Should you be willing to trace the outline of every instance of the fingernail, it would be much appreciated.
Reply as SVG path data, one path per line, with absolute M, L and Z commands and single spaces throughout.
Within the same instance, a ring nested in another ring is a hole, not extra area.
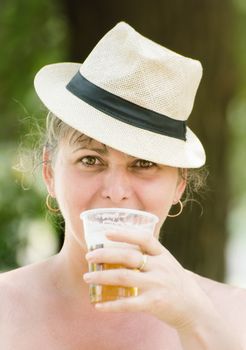
M 92 252 L 88 252 L 85 256 L 86 259 L 89 260 L 93 257 L 93 253 Z
M 86 282 L 90 282 L 91 280 L 91 274 L 89 273 L 85 273 L 83 276 L 83 278 L 85 281 Z

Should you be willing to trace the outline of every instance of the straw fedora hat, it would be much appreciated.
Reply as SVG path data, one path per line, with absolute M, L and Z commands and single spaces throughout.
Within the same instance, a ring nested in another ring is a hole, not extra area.
M 180 55 L 144 37 L 124 22 L 120 22 L 102 38 L 92 51 L 83 64 L 75 63 L 58 63 L 45 66 L 36 75 L 34 83 L 37 94 L 46 107 L 60 119 L 75 129 L 115 149 L 139 158 L 175 167 L 194 168 L 202 166 L 205 162 L 205 152 L 200 142 L 193 132 L 186 126 L 186 122 L 192 110 L 195 96 L 202 74 L 202 68 L 200 62 Z

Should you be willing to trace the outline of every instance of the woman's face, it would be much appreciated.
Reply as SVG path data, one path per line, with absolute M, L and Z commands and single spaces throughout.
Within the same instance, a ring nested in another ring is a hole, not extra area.
M 66 234 L 71 234 L 84 245 L 82 231 L 82 224 L 80 218 L 80 213 L 85 210 L 104 207 L 114 207 L 129 208 L 147 211 L 158 216 L 160 220 L 155 233 L 158 237 L 159 230 L 166 217 L 171 206 L 179 200 L 185 188 L 185 181 L 181 178 L 177 168 L 161 165 L 145 160 L 133 157 L 104 145 L 94 140 L 82 136 L 74 142 L 62 142 L 59 147 L 55 160 L 52 166 L 45 162 L 43 172 L 49 193 L 56 198 L 65 221 Z M 46 161 L 48 156 L 45 152 L 44 158 Z

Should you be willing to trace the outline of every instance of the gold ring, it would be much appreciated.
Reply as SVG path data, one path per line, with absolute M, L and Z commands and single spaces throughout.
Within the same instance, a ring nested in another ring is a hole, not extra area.
M 145 254 L 143 254 L 141 264 L 139 268 L 138 269 L 139 271 L 143 271 L 143 270 L 146 265 L 148 256 Z

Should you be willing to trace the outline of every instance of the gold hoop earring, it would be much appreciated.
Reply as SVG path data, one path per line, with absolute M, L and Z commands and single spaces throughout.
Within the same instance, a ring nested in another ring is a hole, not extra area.
M 46 205 L 49 210 L 50 211 L 54 213 L 56 213 L 60 211 L 60 209 L 58 208 L 53 208 L 50 203 L 50 199 L 52 198 L 49 193 L 46 198 Z
M 183 204 L 180 199 L 176 204 L 179 204 L 180 206 L 180 210 L 175 214 L 170 214 L 166 215 L 169 217 L 176 217 L 180 215 L 182 213 L 183 209 Z

